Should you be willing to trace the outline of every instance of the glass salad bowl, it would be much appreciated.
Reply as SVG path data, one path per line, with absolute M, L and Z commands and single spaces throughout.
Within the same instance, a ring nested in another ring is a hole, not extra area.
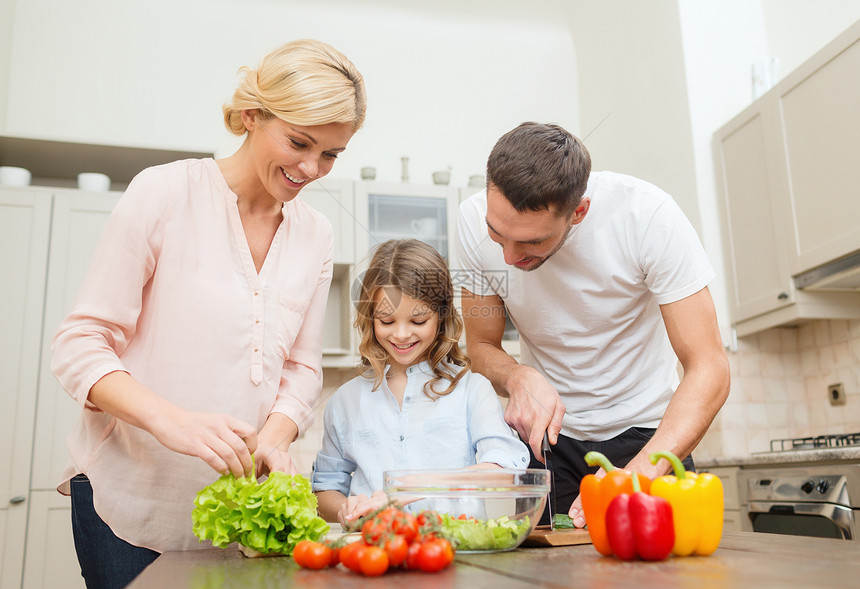
M 483 553 L 509 551 L 519 546 L 534 529 L 543 511 L 549 490 L 548 471 L 541 469 L 512 470 L 508 469 L 478 470 L 471 469 L 441 470 L 418 469 L 414 470 L 386 471 L 383 476 L 384 490 L 389 498 L 415 514 L 428 510 L 441 514 L 442 533 L 450 539 L 458 553 Z

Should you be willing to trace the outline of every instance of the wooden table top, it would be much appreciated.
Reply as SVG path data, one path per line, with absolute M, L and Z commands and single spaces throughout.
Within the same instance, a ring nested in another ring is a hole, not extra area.
M 396 570 L 376 578 L 367 578 L 340 567 L 320 571 L 302 570 L 289 557 L 246 558 L 237 550 L 218 549 L 164 553 L 130 585 L 129 589 L 183 589 L 292 587 L 314 589 L 366 587 L 423 589 L 530 588 L 585 588 L 664 589 L 672 587 L 697 589 L 755 587 L 802 588 L 819 587 L 830 589 L 860 586 L 860 542 L 747 532 L 725 531 L 718 551 L 707 557 L 670 558 L 661 562 L 623 561 L 599 555 L 591 545 L 518 549 L 510 552 L 478 555 L 457 555 L 452 567 L 434 574 Z

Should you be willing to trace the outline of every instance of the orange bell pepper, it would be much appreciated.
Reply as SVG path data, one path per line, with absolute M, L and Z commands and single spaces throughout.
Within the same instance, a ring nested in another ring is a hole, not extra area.
M 606 472 L 606 476 L 599 478 L 593 474 L 585 475 L 580 484 L 580 493 L 588 531 L 595 549 L 603 555 L 608 556 L 612 555 L 613 551 L 608 538 L 605 515 L 610 502 L 617 496 L 623 493 L 630 494 L 634 493 L 632 477 L 628 472 L 615 468 L 604 454 L 592 451 L 587 453 L 584 458 L 588 466 L 601 466 Z M 642 491 L 647 494 L 650 488 L 650 479 L 637 473 L 636 476 Z

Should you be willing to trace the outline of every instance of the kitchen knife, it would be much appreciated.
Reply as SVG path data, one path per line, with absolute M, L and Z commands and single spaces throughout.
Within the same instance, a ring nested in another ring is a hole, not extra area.
M 556 501 L 556 493 L 553 468 L 552 463 L 552 447 L 549 441 L 547 432 L 545 432 L 541 448 L 545 466 L 549 473 L 549 478 L 550 488 L 548 500 L 550 520 L 550 530 L 555 529 Z

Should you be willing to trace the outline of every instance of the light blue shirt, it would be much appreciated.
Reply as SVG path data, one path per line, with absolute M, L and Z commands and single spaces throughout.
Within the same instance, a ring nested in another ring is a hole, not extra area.
M 429 364 L 424 362 L 407 368 L 407 382 L 401 409 L 385 381 L 373 392 L 373 380 L 359 375 L 338 389 L 329 401 L 324 414 L 324 438 L 314 466 L 312 481 L 314 491 L 335 490 L 347 495 L 369 495 L 383 488 L 383 471 L 424 468 L 451 469 L 487 462 L 495 463 L 505 468 L 526 469 L 529 462 L 528 450 L 505 422 L 501 405 L 489 380 L 477 373 L 467 372 L 450 394 L 432 400 L 423 391 L 424 384 L 433 377 Z M 435 388 L 444 390 L 449 381 L 442 380 Z

